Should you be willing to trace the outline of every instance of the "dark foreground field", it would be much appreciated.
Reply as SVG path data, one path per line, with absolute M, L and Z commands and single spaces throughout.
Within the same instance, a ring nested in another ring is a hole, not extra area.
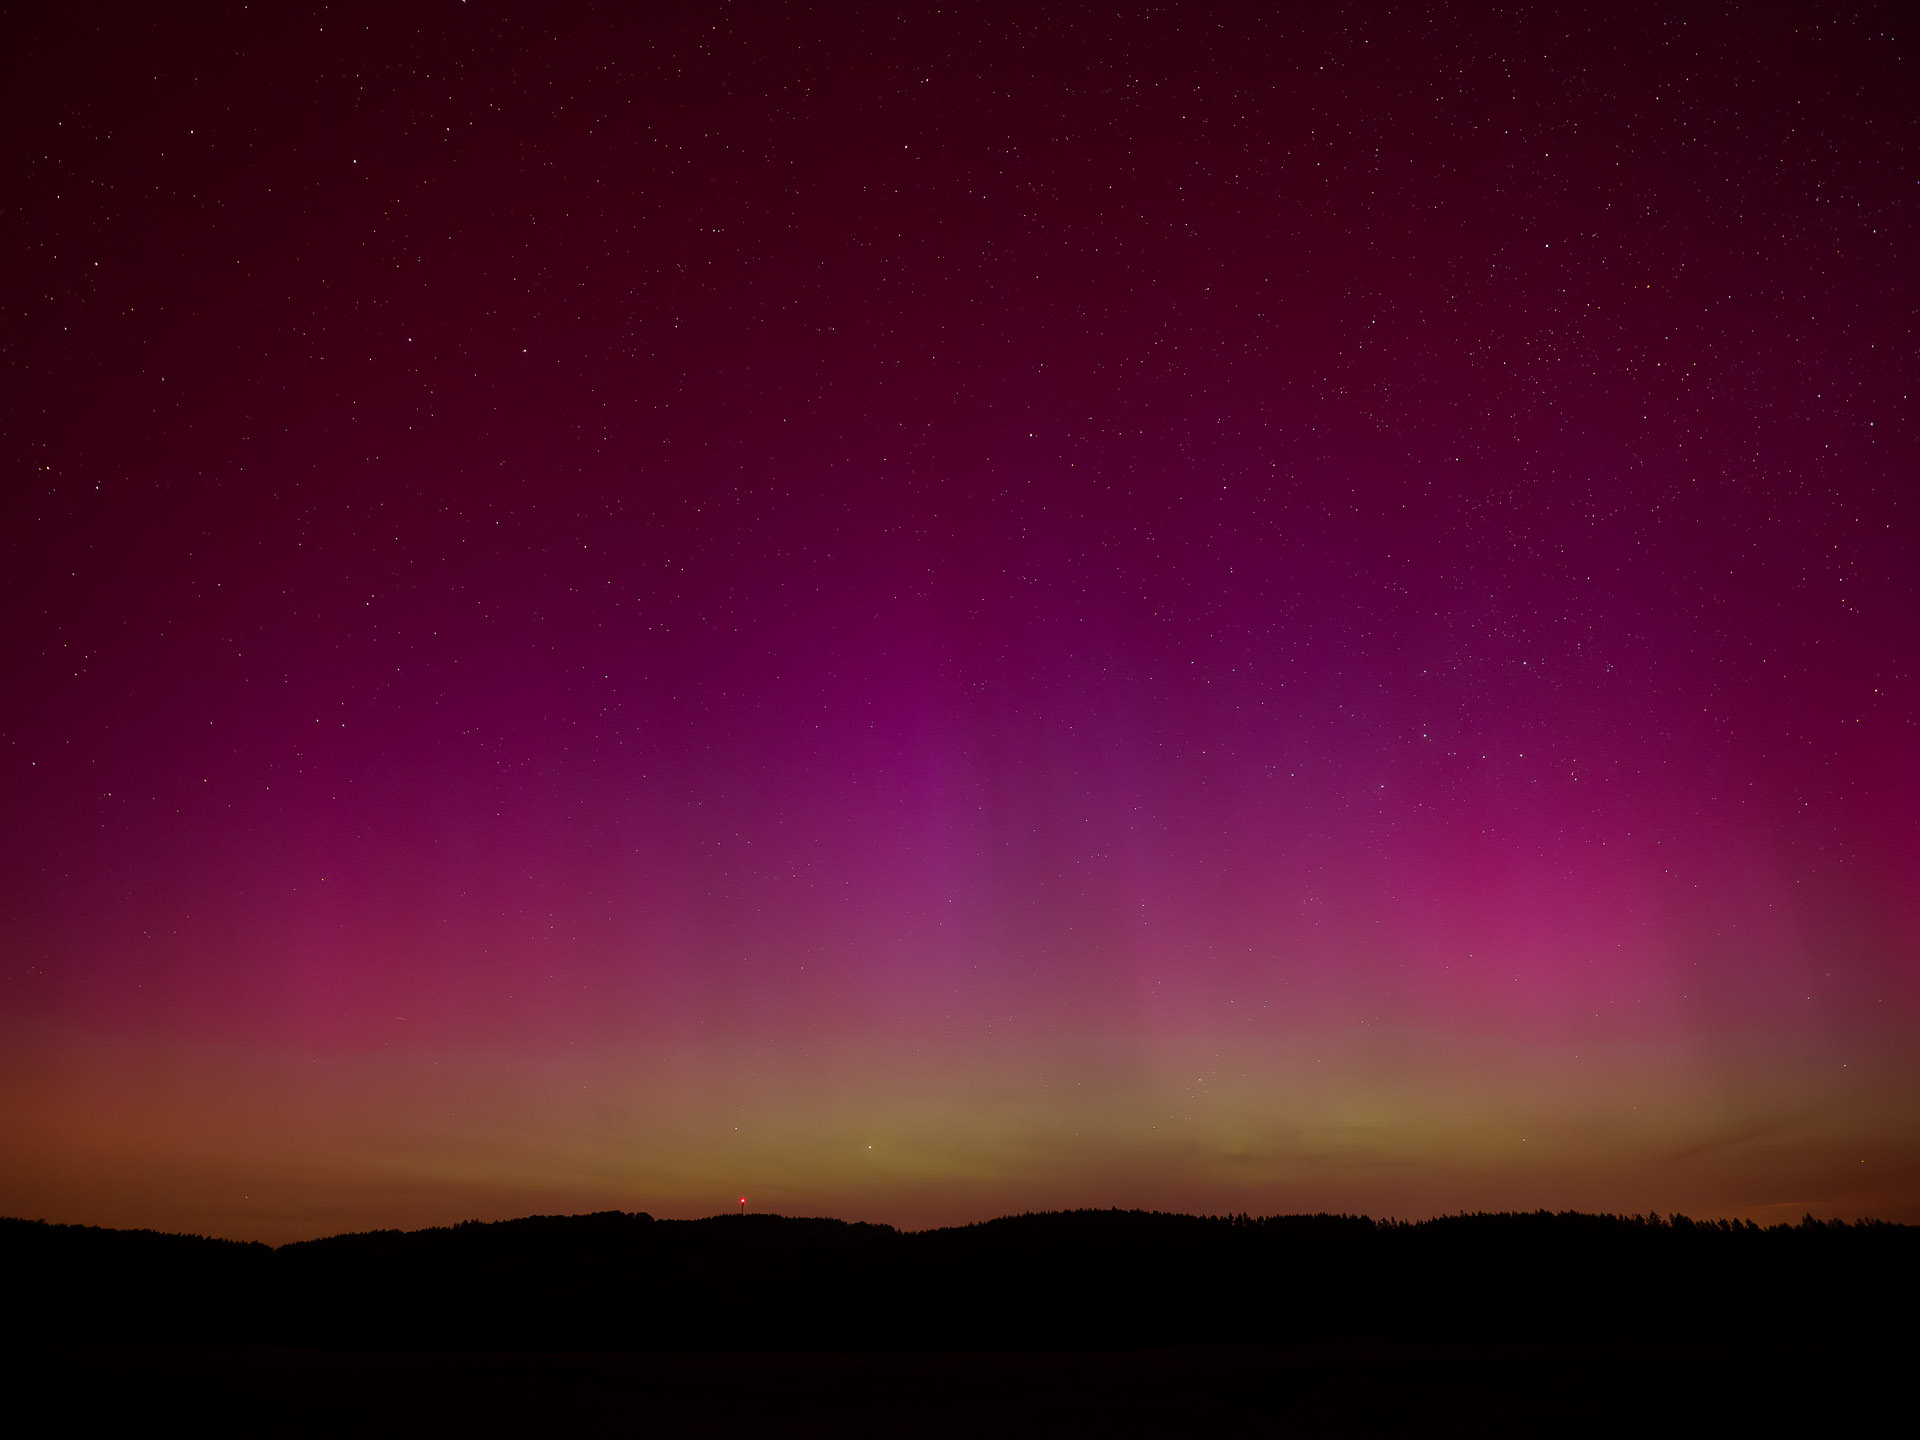
M 188 1433 L 304 1436 L 458 1434 L 693 1436 L 969 1436 L 982 1435 L 1407 1436 L 1901 1434 L 1920 1383 L 1920 1348 L 1911 1343 L 1801 1340 L 1764 1342 L 1582 1342 L 1354 1341 L 1140 1350 L 861 1354 L 828 1353 L 639 1355 L 289 1349 L 172 1344 L 12 1345 L 0 1367 L 11 1416 L 29 1423 L 13 1433 Z
M 760 1215 L 680 1222 L 616 1213 L 336 1237 L 277 1249 L 190 1237 L 0 1221 L 0 1376 L 10 1415 L 33 1418 L 36 1432 L 190 1427 L 217 1433 L 1024 1434 L 1634 1434 L 1861 1433 L 1910 1412 L 1920 1375 L 1920 1230 L 1887 1225 L 1746 1226 L 1568 1214 L 1462 1216 L 1404 1226 L 1333 1216 L 1203 1218 L 1123 1212 L 1030 1215 L 933 1233 Z

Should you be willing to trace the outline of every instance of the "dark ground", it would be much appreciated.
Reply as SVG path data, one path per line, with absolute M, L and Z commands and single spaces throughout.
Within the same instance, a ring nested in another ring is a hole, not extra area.
M 1116 1211 L 1031 1214 L 933 1232 L 762 1214 L 676 1222 L 617 1212 L 340 1236 L 281 1247 L 0 1219 L 0 1332 L 34 1340 L 176 1342 L 348 1350 L 584 1353 L 1129 1351 L 1325 1341 L 1920 1340 L 1920 1229 L 1874 1223 L 1752 1227 L 1669 1219 L 1538 1213 L 1453 1216 L 1406 1226 L 1350 1216 L 1201 1217 Z
M 169 1431 L 263 1435 L 413 1434 L 730 1435 L 1701 1435 L 1901 1433 L 1920 1379 L 1920 1345 L 1782 1340 L 1763 1342 L 1343 1342 L 1141 1350 L 894 1354 L 617 1355 L 326 1350 L 159 1344 L 13 1344 L 0 1371 L 21 1434 Z
M 1920 1229 L 1871 1223 L 1769 1227 L 1585 1214 L 1469 1215 L 1405 1225 L 1347 1216 L 1213 1217 L 1087 1211 L 1015 1217 L 932 1233 L 765 1215 L 674 1222 L 618 1212 L 337 1237 L 281 1247 L 0 1219 L 0 1388 L 11 1433 L 415 1434 L 848 1435 L 1699 1435 L 1908 1433 L 1920 1384 Z

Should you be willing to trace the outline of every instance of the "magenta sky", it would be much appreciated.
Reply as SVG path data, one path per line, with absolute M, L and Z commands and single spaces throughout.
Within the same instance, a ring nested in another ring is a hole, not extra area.
M 736 7 L 611 16 L 448 4 L 291 18 L 282 7 L 9 19 L 5 44 L 5 487 L 0 499 L 0 1212 L 263 1237 L 604 1205 L 690 1215 L 734 1203 L 918 1224 L 1067 1204 L 1414 1213 L 1506 1205 L 1920 1219 L 1920 770 L 1917 766 L 1916 45 L 1899 6 L 1569 20 L 1363 7 L 1276 19 L 1197 7 L 930 13 Z

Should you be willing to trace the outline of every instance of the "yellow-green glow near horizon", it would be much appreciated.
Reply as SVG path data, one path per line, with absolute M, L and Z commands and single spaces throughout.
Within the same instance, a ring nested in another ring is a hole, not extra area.
M 1768 1044 L 1600 1046 L 1577 1058 L 1400 1033 L 1393 1036 L 1294 1035 L 1260 1043 L 1192 1037 L 1145 1048 L 1061 1037 L 1012 1037 L 992 1045 L 777 1044 L 587 1049 L 542 1056 L 436 1050 L 295 1057 L 234 1047 L 173 1047 L 102 1041 L 63 1050 L 62 1102 L 6 1137 L 20 1164 L 0 1184 L 0 1206 L 17 1213 L 285 1240 L 337 1231 L 588 1208 L 646 1209 L 661 1215 L 707 1215 L 750 1195 L 754 1208 L 929 1227 L 1023 1209 L 1114 1205 L 1209 1211 L 1338 1210 L 1417 1216 L 1466 1208 L 1673 1208 L 1758 1219 L 1796 1218 L 1806 1209 L 1898 1214 L 1911 1178 L 1884 1137 L 1913 1127 L 1920 1102 L 1875 1103 L 1875 1095 L 1920 1096 L 1920 1067 L 1896 1046 L 1845 1067 L 1816 1052 L 1786 1066 Z M 17 1117 L 53 1065 L 15 1050 L 0 1077 L 0 1104 Z

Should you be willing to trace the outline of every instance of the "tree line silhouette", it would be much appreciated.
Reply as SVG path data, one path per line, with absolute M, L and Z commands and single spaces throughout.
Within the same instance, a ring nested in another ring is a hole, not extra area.
M 1560 1212 L 1462 1214 L 1410 1223 L 1331 1214 L 1252 1217 L 1085 1210 L 1017 1215 L 962 1227 L 908 1233 L 883 1225 L 753 1214 L 677 1222 L 624 1211 L 342 1235 L 277 1247 L 188 1236 L 0 1219 L 0 1272 L 8 1276 L 7 1329 L 32 1335 L 290 1345 L 547 1350 L 922 1350 L 1153 1346 L 1352 1337 L 1569 1338 L 1920 1337 L 1910 1298 L 1920 1277 L 1920 1229 L 1874 1221 L 1778 1224 Z

